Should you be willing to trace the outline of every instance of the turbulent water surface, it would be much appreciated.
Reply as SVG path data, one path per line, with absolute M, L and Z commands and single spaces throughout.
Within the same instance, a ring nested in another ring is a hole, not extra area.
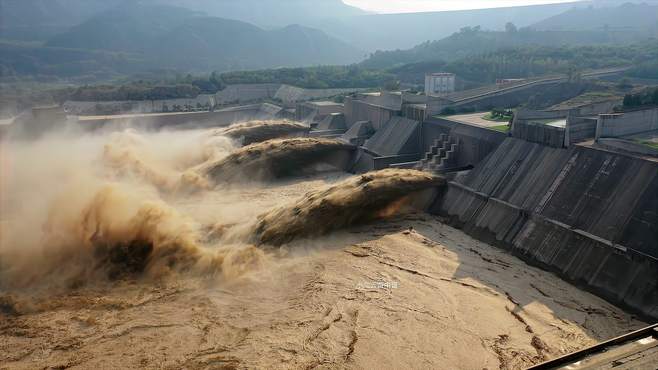
M 348 148 L 341 143 L 312 139 L 282 139 L 243 147 L 240 140 L 213 132 L 193 131 L 148 133 L 129 131 L 85 136 L 72 132 L 52 135 L 35 142 L 3 142 L 2 177 L 0 247 L 0 368 L 398 368 L 518 369 L 549 359 L 639 327 L 642 323 L 617 308 L 503 252 L 468 237 L 417 207 L 433 197 L 443 180 L 418 171 L 393 170 L 353 176 L 339 170 Z M 285 158 L 307 169 L 290 177 L 270 176 L 281 164 L 270 159 L 285 151 Z M 332 152 L 338 156 L 318 167 L 313 152 L 330 159 Z M 263 144 L 267 150 L 252 150 Z

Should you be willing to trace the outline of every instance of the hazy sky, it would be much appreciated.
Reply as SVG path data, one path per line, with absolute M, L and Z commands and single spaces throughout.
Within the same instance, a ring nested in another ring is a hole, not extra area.
M 475 9 L 514 6 L 543 4 L 567 2 L 574 2 L 574 0 L 343 0 L 344 3 L 374 12 L 385 13 L 416 12 L 450 10 Z

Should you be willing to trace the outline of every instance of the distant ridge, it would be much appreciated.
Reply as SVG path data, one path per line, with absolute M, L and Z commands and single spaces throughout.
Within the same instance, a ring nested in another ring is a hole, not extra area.
M 342 64 L 355 62 L 363 57 L 363 53 L 343 42 L 329 36 L 319 30 L 297 25 L 267 31 L 242 21 L 200 15 L 200 13 L 182 8 L 162 5 L 133 5 L 108 10 L 75 27 L 49 40 L 45 45 L 50 47 L 142 53 L 158 67 L 184 67 L 202 70 L 229 70 L 324 64 Z
M 561 14 L 550 17 L 531 25 L 532 28 L 538 30 L 562 30 L 567 31 L 590 30 L 626 30 L 645 31 L 649 30 L 656 31 L 658 28 L 658 1 L 651 4 L 643 3 L 637 4 L 631 3 L 627 3 L 614 7 L 598 7 L 576 8 L 571 9 Z

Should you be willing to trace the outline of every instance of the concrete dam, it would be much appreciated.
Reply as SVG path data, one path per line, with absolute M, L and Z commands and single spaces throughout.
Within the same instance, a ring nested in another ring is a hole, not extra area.
M 448 184 L 447 192 L 432 206 L 432 212 L 445 216 L 451 224 L 463 229 L 472 236 L 510 251 L 527 262 L 555 272 L 561 277 L 601 296 L 614 303 L 655 319 L 658 315 L 658 163 L 626 155 L 579 146 L 563 149 L 553 148 L 509 137 L 493 152 L 466 175 L 458 176 Z
M 0 362 L 16 368 L 81 366 L 89 369 L 107 363 L 123 368 L 223 366 L 234 368 L 371 368 L 383 363 L 395 368 L 425 368 L 434 363 L 446 368 L 519 369 L 563 358 L 572 352 L 609 348 L 620 340 L 604 341 L 643 327 L 658 317 L 658 158 L 641 142 L 658 139 L 658 116 L 654 110 L 609 114 L 609 102 L 557 111 L 516 111 L 511 122 L 483 121 L 484 112 L 433 117 L 418 95 L 406 92 L 357 93 L 338 101 L 312 101 L 285 108 L 266 103 L 211 111 L 88 117 L 70 123 L 71 132 L 48 131 L 36 109 L 33 124 L 17 123 L 34 137 L 8 138 L 6 149 L 18 176 L 0 176 L 10 193 L 1 199 L 5 217 L 0 220 L 0 319 L 10 323 L 0 328 Z M 634 342 L 650 337 L 644 329 L 632 335 Z M 488 94 L 474 103 L 485 104 L 493 98 Z M 506 99 L 522 95 L 516 90 Z
M 649 317 L 658 318 L 658 159 L 589 145 L 584 141 L 599 135 L 619 131 L 618 126 L 632 134 L 656 128 L 638 123 L 647 121 L 645 112 L 627 113 L 625 123 L 616 115 L 613 123 L 603 114 L 601 130 L 597 130 L 593 111 L 570 112 L 570 128 L 536 126 L 542 129 L 536 141 L 524 136 L 525 117 L 561 116 L 563 112 L 538 112 L 520 113 L 509 134 L 462 122 L 450 117 L 430 117 L 418 119 L 403 108 L 411 102 L 406 94 L 375 94 L 358 94 L 347 99 L 345 103 L 313 102 L 298 104 L 297 113 L 311 125 L 293 125 L 294 136 L 336 139 L 353 149 L 339 167 L 357 173 L 387 168 L 420 168 L 442 172 L 452 179 L 430 210 L 477 239 L 502 247 L 528 262 L 548 270 L 614 303 Z M 154 127 L 184 127 L 188 125 L 221 127 L 236 122 L 280 117 L 282 109 L 270 104 L 256 104 L 211 112 L 134 117 L 130 116 L 100 117 L 85 123 L 94 128 L 110 126 L 120 121 Z M 547 140 L 546 129 L 557 132 L 560 140 Z M 578 129 L 585 124 L 588 128 L 584 134 Z
M 348 128 L 364 121 L 373 124 L 374 132 L 359 148 L 352 172 L 362 172 L 389 167 L 418 168 L 441 173 L 451 179 L 443 193 L 430 208 L 430 212 L 444 217 L 449 224 L 484 242 L 501 247 L 531 264 L 553 272 L 562 278 L 615 304 L 652 319 L 658 318 L 658 157 L 638 150 L 638 145 L 632 144 L 633 136 L 605 139 L 594 138 L 596 132 L 616 136 L 603 130 L 610 124 L 607 113 L 610 103 L 576 108 L 570 111 L 520 112 L 507 133 L 445 117 L 414 118 L 407 113 L 414 113 L 397 107 L 405 104 L 405 95 L 383 94 L 367 95 L 346 101 L 345 115 Z M 655 129 L 652 110 L 615 115 L 614 130 L 623 130 L 625 135 L 650 135 Z M 533 116 L 567 120 L 566 127 L 555 127 L 533 122 Z M 611 140 L 621 140 L 634 151 L 617 150 L 606 143 Z M 520 129 L 533 124 L 541 129 L 533 140 Z

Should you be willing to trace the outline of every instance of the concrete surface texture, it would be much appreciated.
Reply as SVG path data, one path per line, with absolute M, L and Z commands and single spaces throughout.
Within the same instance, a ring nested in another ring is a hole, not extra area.
M 367 139 L 373 135 L 375 131 L 370 122 L 368 121 L 360 121 L 351 125 L 347 131 L 342 135 L 341 135 L 340 139 L 346 141 L 355 145 L 363 145 Z
M 344 109 L 343 104 L 330 101 L 319 101 L 315 102 L 305 102 L 296 104 L 295 118 L 299 121 L 315 121 L 315 122 L 323 120 L 328 114 L 337 113 L 343 113 Z
M 578 110 L 578 115 L 591 115 L 602 114 L 612 112 L 614 107 L 621 105 L 623 102 L 623 98 L 619 97 L 604 97 L 597 100 L 596 98 L 588 102 L 574 102 L 571 100 L 576 100 L 580 97 L 575 97 L 577 98 L 564 101 L 547 109 L 551 111 L 560 111 L 565 113 L 574 109 Z
M 359 88 L 329 89 L 308 89 L 287 85 L 281 85 L 272 98 L 279 100 L 285 104 L 293 104 L 297 102 L 318 99 L 328 98 L 339 95 L 347 94 L 363 90 L 365 89 Z
M 374 129 L 377 130 L 384 126 L 385 123 L 392 117 L 399 115 L 400 111 L 373 104 L 357 99 L 348 96 L 345 100 L 345 113 L 348 126 L 350 126 L 356 122 L 361 121 L 370 121 Z
M 566 146 L 565 143 L 565 128 L 566 120 L 549 120 L 545 122 L 535 122 L 537 121 L 524 122 L 518 121 L 513 124 L 511 132 L 513 137 L 525 140 L 531 142 L 538 143 L 558 148 Z
M 194 98 L 169 99 L 136 101 L 135 100 L 125 101 L 67 101 L 62 105 L 68 114 L 77 115 L 90 115 L 106 113 L 125 113 L 129 112 L 142 113 L 149 113 L 171 111 L 177 106 L 184 108 L 186 107 L 196 109 L 200 106 L 206 109 L 223 103 L 216 101 L 216 95 L 210 94 L 200 94 Z
M 434 117 L 422 123 L 422 153 L 428 152 L 436 140 L 443 134 L 449 135 L 457 146 L 458 150 L 455 159 L 455 166 L 459 167 L 472 166 L 477 164 L 481 161 L 501 144 L 509 136 L 505 133 L 478 126 L 462 124 L 448 118 L 438 118 Z
M 320 130 L 348 130 L 345 122 L 345 118 L 344 114 L 340 113 L 332 113 L 325 116 L 323 120 L 318 124 L 317 129 Z
M 404 154 L 420 153 L 420 123 L 401 117 L 393 117 L 367 141 L 363 146 L 368 150 L 381 156 L 392 156 Z
M 596 138 L 607 137 L 621 137 L 651 131 L 658 131 L 658 108 L 650 109 L 614 114 L 604 114 L 600 115 L 597 123 Z
M 588 140 L 593 139 L 595 136 L 597 121 L 597 117 L 581 117 L 570 115 L 567 119 L 567 130 L 565 133 L 569 138 L 565 138 L 565 142 L 569 145 Z
M 91 131 L 101 129 L 116 130 L 128 127 L 135 127 L 145 129 L 177 128 L 194 127 L 224 127 L 236 122 L 252 120 L 276 118 L 281 112 L 280 107 L 271 104 L 263 103 L 222 109 L 213 111 L 195 112 L 159 113 L 145 114 L 131 114 L 100 116 L 78 116 L 78 123 L 83 129 Z
M 629 154 L 649 156 L 654 157 L 658 157 L 658 149 L 633 140 L 622 139 L 612 138 L 601 138 L 594 144 L 598 147 L 601 147 L 609 150 L 618 151 Z
M 402 98 L 403 94 L 402 92 L 393 92 L 384 91 L 377 93 L 359 94 L 358 98 L 370 104 L 383 107 L 394 110 L 400 110 L 403 102 Z
M 237 84 L 235 85 L 228 85 L 222 90 L 216 93 L 215 96 L 216 101 L 219 105 L 251 102 L 269 98 L 273 98 L 277 91 L 281 88 L 281 84 Z
M 433 210 L 445 215 L 472 235 L 510 249 L 528 261 L 548 268 L 612 301 L 648 316 L 658 318 L 658 186 L 658 163 L 615 153 L 577 146 L 566 149 L 558 149 L 509 138 L 469 174 L 457 179 Z

